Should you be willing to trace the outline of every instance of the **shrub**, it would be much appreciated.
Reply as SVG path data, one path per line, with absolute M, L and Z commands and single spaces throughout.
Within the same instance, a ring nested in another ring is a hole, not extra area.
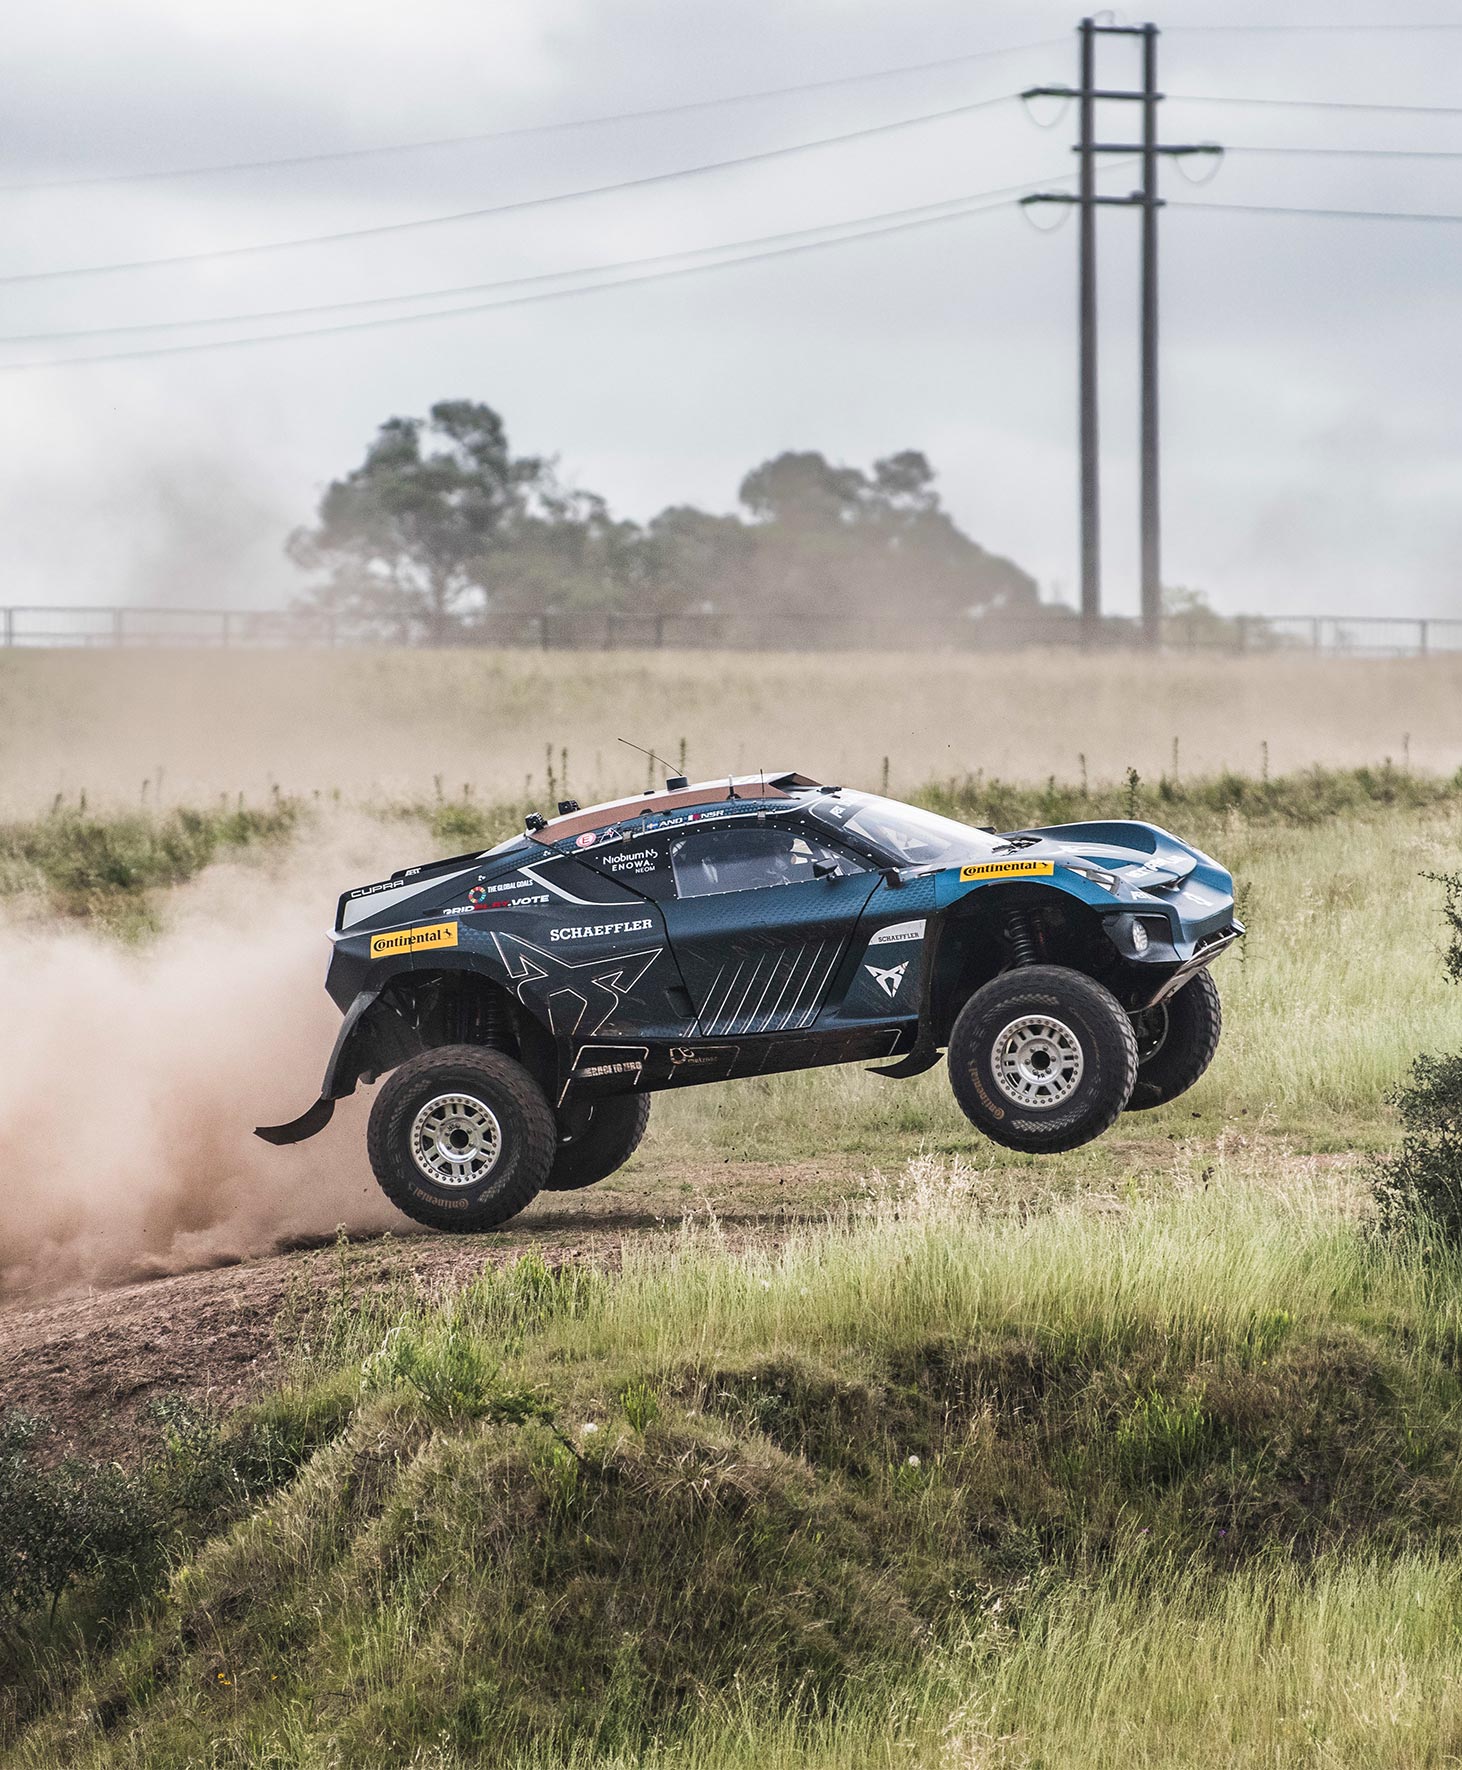
M 0 1418 L 0 1614 L 13 1626 L 46 1607 L 53 1613 L 69 1590 L 85 1591 L 98 1615 L 119 1616 L 131 1602 L 157 1589 L 174 1557 L 287 1482 L 320 1444 L 343 1428 L 347 1415 L 340 1409 L 292 1410 L 278 1402 L 226 1422 L 213 1411 L 177 1397 L 161 1397 L 144 1413 L 141 1454 L 130 1464 L 46 1454 L 50 1428 L 45 1420 L 17 1411 Z
M 1395 1230 L 1420 1222 L 1438 1232 L 1449 1244 L 1462 1245 L 1462 1055 L 1446 1057 L 1421 1056 L 1414 1064 L 1409 1085 L 1394 1096 L 1405 1130 L 1399 1150 L 1380 1163 L 1375 1189 L 1383 1227 Z
M 1444 957 L 1444 970 L 1452 982 L 1462 983 L 1462 873 L 1440 874 L 1427 873 L 1422 876 L 1442 886 L 1444 896 L 1443 913 L 1451 932 L 1450 945 Z
M 13 1413 L 0 1424 L 0 1602 L 13 1619 L 48 1605 L 53 1612 L 63 1593 L 75 1582 L 96 1581 L 111 1599 L 124 1598 L 153 1583 L 163 1555 L 167 1519 L 155 1484 L 145 1474 L 128 1472 L 118 1466 L 70 1458 L 49 1467 L 39 1454 L 46 1423 L 32 1416 Z
M 1409 1084 L 1393 1097 L 1405 1129 L 1399 1150 L 1381 1162 L 1374 1187 L 1382 1224 L 1388 1231 L 1419 1225 L 1439 1234 L 1449 1245 L 1462 1246 L 1462 1054 L 1442 1057 L 1424 1055 L 1415 1060 Z M 1449 980 L 1462 983 L 1462 874 L 1425 874 L 1444 889 L 1443 911 L 1453 934 L 1443 965 Z

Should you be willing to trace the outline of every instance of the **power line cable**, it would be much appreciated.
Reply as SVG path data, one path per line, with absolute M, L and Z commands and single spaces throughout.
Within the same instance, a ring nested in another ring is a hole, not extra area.
M 663 118 L 774 98 L 800 95 L 939 70 L 1060 45 L 1066 40 L 1059 36 L 867 72 L 623 112 L 411 141 L 197 166 L 0 184 L 0 194 L 71 189 L 279 169 L 435 150 Z
M 14 285 L 70 277 L 83 277 L 230 259 L 416 231 L 666 183 L 846 143 L 954 118 L 1015 100 L 1016 94 L 1002 94 L 959 105 L 804 141 L 603 184 L 506 202 L 438 216 L 419 218 L 278 241 L 160 256 L 153 258 L 0 275 L 0 285 Z
M 1462 212 L 1426 212 L 1337 208 L 1314 206 L 1239 203 L 1211 200 L 1175 199 L 1168 202 L 1168 207 L 1192 210 L 1210 210 L 1285 216 L 1317 217 L 1321 218 L 1426 223 L 1462 223 Z
M 1006 208 L 1010 196 L 1047 186 L 1050 180 L 1030 182 L 984 193 L 956 207 L 937 214 L 920 213 L 840 233 L 832 238 L 796 240 L 705 263 L 655 270 L 599 282 L 510 296 L 506 299 L 283 332 L 0 365 L 0 375 L 90 364 L 106 364 L 283 342 L 441 320 L 655 282 L 668 281 L 755 262 L 818 251 L 866 239 L 916 230 Z M 654 260 L 633 260 L 553 274 L 563 277 L 605 273 Z M 833 223 L 812 232 L 825 233 L 848 224 Z M 692 249 L 703 254 L 728 247 Z M 685 257 L 691 252 L 661 256 Z
M 823 224 L 600 264 L 436 288 L 238 313 L 0 335 L 0 346 L 52 343 L 153 332 L 175 332 L 303 318 L 318 314 L 340 313 L 546 284 L 572 278 L 640 268 L 718 252 L 729 252 L 807 238 L 836 230 L 925 215 L 992 198 L 1001 198 L 1035 188 L 1031 180 L 1016 186 L 959 195 L 927 204 L 906 206 Z M 1072 178 L 1073 173 L 1056 173 L 1056 180 Z
M 1452 32 L 1462 30 L 1462 23 L 1455 22 L 1382 24 L 1378 23 L 1297 23 L 1240 22 L 1228 24 L 1172 25 L 1163 27 L 1164 34 L 1273 33 L 1308 34 L 1398 34 Z
M 1233 143 L 1224 143 L 1224 154 L 1241 153 L 1266 156 L 1339 157 L 1383 160 L 1392 159 L 1417 160 L 1462 160 L 1462 150 L 1423 150 L 1379 148 L 1313 146 L 1291 146 Z
M 1195 103 L 1389 114 L 1462 116 L 1462 106 L 1426 105 L 1309 99 L 1296 99 L 1243 95 L 1208 95 L 1172 92 L 1165 95 L 1170 99 L 1187 103 Z

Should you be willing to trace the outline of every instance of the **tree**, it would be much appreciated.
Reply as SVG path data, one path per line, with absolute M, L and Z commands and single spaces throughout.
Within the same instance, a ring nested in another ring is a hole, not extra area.
M 998 608 L 1037 608 L 1039 591 L 1029 575 L 973 543 L 942 506 L 933 469 L 924 454 L 909 449 L 875 461 L 870 471 L 831 463 L 817 451 L 788 451 L 751 470 L 740 485 L 741 513 L 716 516 L 685 505 L 666 508 L 643 526 L 614 516 L 602 496 L 562 484 L 550 459 L 512 455 L 500 415 L 484 404 L 459 399 L 435 404 L 426 418 L 392 418 L 381 425 L 358 467 L 325 489 L 314 526 L 294 532 L 287 547 L 298 565 L 323 575 L 309 600 L 398 636 L 440 643 L 486 630 L 490 616 L 507 611 L 565 616 L 607 610 L 658 616 L 693 610 L 745 616 L 765 626 L 779 614 L 815 618 L 956 620 Z
M 637 608 L 643 601 L 642 531 L 634 523 L 613 518 L 605 500 L 597 494 L 561 486 L 546 463 L 540 481 L 515 517 L 498 559 L 494 580 L 495 599 L 510 608 L 531 613 L 569 613 L 594 609 Z
M 315 528 L 296 531 L 287 545 L 291 556 L 303 567 L 328 571 L 328 583 L 316 596 L 328 606 L 387 621 L 405 633 L 420 630 L 437 643 L 492 605 L 494 567 L 527 510 L 531 494 L 552 476 L 541 458 L 511 456 L 502 420 L 490 406 L 462 400 L 434 404 L 427 419 L 393 418 L 382 424 L 361 465 L 324 491 Z
M 689 506 L 671 506 L 652 518 L 640 537 L 638 577 L 642 606 L 655 615 L 733 607 L 744 597 L 756 543 L 754 532 L 735 515 L 717 516 Z
M 942 505 L 931 464 L 921 452 L 908 450 L 875 461 L 871 473 L 830 464 L 819 452 L 786 453 L 754 469 L 743 481 L 739 492 L 757 537 L 758 595 L 779 609 L 823 616 L 888 616 L 894 612 L 952 619 L 995 608 L 1034 608 L 1040 600 L 1036 581 L 1009 561 L 990 554 L 965 535 Z

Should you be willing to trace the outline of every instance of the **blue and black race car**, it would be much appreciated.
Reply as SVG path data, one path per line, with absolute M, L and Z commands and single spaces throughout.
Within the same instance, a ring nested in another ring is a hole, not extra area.
M 1204 854 L 1145 822 L 1096 822 L 996 833 L 875 795 L 779 772 L 694 785 L 676 776 L 660 791 L 587 809 L 565 800 L 553 820 L 530 814 L 524 833 L 488 850 L 401 871 L 340 898 L 326 987 L 345 1015 L 317 1103 L 298 1119 L 257 1133 L 273 1143 L 296 1142 L 325 1128 L 336 1100 L 385 1075 L 369 1118 L 369 1160 L 384 1191 L 406 1213 L 433 1226 L 480 1231 L 506 1222 L 543 1189 L 575 1190 L 612 1174 L 640 1143 L 655 1090 L 830 1064 L 879 1060 L 878 1075 L 907 1078 L 946 1058 L 956 1101 L 981 1133 L 1012 1150 L 1065 1151 L 1101 1135 L 1123 1111 L 1158 1106 L 1190 1088 L 1214 1057 L 1222 1015 L 1209 964 L 1240 936 L 1230 874 Z

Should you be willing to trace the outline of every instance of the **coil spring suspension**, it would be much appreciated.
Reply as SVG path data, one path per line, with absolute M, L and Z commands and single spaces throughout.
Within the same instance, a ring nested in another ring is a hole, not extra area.
M 1011 949 L 1015 967 L 1023 967 L 1037 964 L 1039 956 L 1036 935 L 1029 912 L 1018 911 L 1011 914 L 1005 929 L 1005 937 Z

